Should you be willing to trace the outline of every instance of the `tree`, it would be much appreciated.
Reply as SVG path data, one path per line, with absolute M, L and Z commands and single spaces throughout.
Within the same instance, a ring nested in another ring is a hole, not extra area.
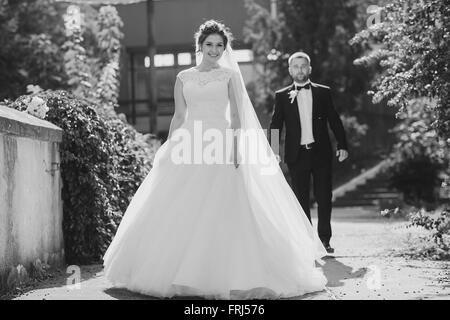
M 381 67 L 382 72 L 374 83 L 373 102 L 387 100 L 388 105 L 398 107 L 400 113 L 405 112 L 411 99 L 425 97 L 431 98 L 437 102 L 435 106 L 428 102 L 423 105 L 424 113 L 426 108 L 432 107 L 437 117 L 431 124 L 431 128 L 435 128 L 440 136 L 450 142 L 450 108 L 450 53 L 450 0 L 424 0 L 420 1 L 406 0 L 394 0 L 380 8 L 381 22 L 356 34 L 352 40 L 352 44 L 363 44 L 374 43 L 378 45 L 377 49 L 356 60 L 356 64 L 368 66 L 376 64 Z
M 108 108 L 114 110 L 118 105 L 119 86 L 120 86 L 119 70 L 121 43 L 123 36 L 121 30 L 123 23 L 119 16 L 115 7 L 111 6 L 104 6 L 100 8 L 96 23 L 98 29 L 96 35 L 100 55 L 99 62 L 99 75 L 96 93 L 97 100 Z
M 90 6 L 84 6 L 83 14 L 78 6 L 69 6 L 64 17 L 66 29 L 67 39 L 63 47 L 65 53 L 64 58 L 65 70 L 69 77 L 71 89 L 75 95 L 92 100 L 101 107 L 101 111 L 115 118 L 114 107 L 118 106 L 119 82 L 119 68 L 122 33 L 120 29 L 123 25 L 116 9 L 112 6 L 102 6 L 98 11 Z
M 64 27 L 60 16 L 61 6 L 50 0 L 19 0 L 15 1 L 0 1 L 0 99 L 15 98 L 22 94 L 26 93 L 26 85 L 31 84 L 37 84 L 46 89 L 64 88 L 66 80 L 62 66 L 62 56 L 59 49 L 64 39 Z
M 361 49 L 349 47 L 348 42 L 356 32 L 361 20 L 361 5 L 364 1 L 348 0 L 344 1 L 306 0 L 297 1 L 289 0 L 278 2 L 279 13 L 275 20 L 268 11 L 253 0 L 246 0 L 246 5 L 250 18 L 244 31 L 246 41 L 251 43 L 255 56 L 256 63 L 265 67 L 260 67 L 260 90 L 257 95 L 259 99 L 257 103 L 262 104 L 262 99 L 267 99 L 265 104 L 270 110 L 272 103 L 268 95 L 273 94 L 273 90 L 287 84 L 291 80 L 287 74 L 287 59 L 290 53 L 301 50 L 306 52 L 311 56 L 313 66 L 312 79 L 317 82 L 326 84 L 333 88 L 336 96 L 336 105 L 345 106 L 346 110 L 353 110 L 361 107 L 361 101 L 365 92 L 369 77 L 366 71 L 353 65 L 353 61 L 361 53 Z
M 92 70 L 89 65 L 86 50 L 83 45 L 83 34 L 82 23 L 83 17 L 78 6 L 69 6 L 64 17 L 67 38 L 62 48 L 64 52 L 64 68 L 69 80 L 68 81 L 69 88 L 76 96 L 88 99 L 93 99 L 92 87 L 95 85 Z
M 257 77 L 252 89 L 253 92 L 252 97 L 255 103 L 256 107 L 263 107 L 269 111 L 273 104 L 273 92 L 280 87 L 280 84 L 285 82 L 286 77 L 284 73 L 280 72 L 284 65 L 284 59 L 279 58 L 285 58 L 279 48 L 282 49 L 283 41 L 288 34 L 282 31 L 287 29 L 282 12 L 276 20 L 272 18 L 269 11 L 252 0 L 245 0 L 245 5 L 249 18 L 244 28 L 244 41 L 251 44 L 254 55 Z
M 380 7 L 377 14 L 382 17 L 381 21 L 360 32 L 352 39 L 352 43 L 363 45 L 371 44 L 375 48 L 364 56 L 355 60 L 355 64 L 370 66 L 376 65 L 380 71 L 373 84 L 375 90 L 371 92 L 374 102 L 386 100 L 388 105 L 397 108 L 397 115 L 402 121 L 396 130 L 399 140 L 393 154 L 394 164 L 404 166 L 409 163 L 413 166 L 416 159 L 426 159 L 424 167 L 432 165 L 439 169 L 435 174 L 441 181 L 449 178 L 450 169 L 450 81 L 450 0 L 424 0 L 420 1 L 402 0 L 394 0 Z M 403 172 L 412 172 L 403 168 Z

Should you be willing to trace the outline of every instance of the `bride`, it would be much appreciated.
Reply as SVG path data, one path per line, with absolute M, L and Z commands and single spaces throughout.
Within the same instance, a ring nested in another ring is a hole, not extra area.
M 249 98 L 238 65 L 234 59 L 230 44 L 231 34 L 223 24 L 210 20 L 201 25 L 195 36 L 197 49 L 197 66 L 180 72 L 177 76 L 174 90 L 175 112 L 170 126 L 168 139 L 158 150 L 151 170 L 138 189 L 125 213 L 117 232 L 104 257 L 105 276 L 116 286 L 156 297 L 195 296 L 217 299 L 269 299 L 293 297 L 325 289 L 326 279 L 321 270 L 315 267 L 315 261 L 326 255 L 326 251 L 281 172 L 277 159 L 268 143 Z

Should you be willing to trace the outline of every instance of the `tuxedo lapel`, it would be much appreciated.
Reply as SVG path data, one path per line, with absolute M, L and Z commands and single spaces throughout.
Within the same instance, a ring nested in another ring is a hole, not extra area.
M 290 104 L 290 108 L 291 106 L 294 110 L 294 115 L 299 126 L 301 133 L 301 127 L 300 116 L 298 106 L 298 93 L 296 97 L 293 102 L 293 103 Z M 294 82 L 291 86 L 290 91 L 293 90 L 295 90 L 295 86 Z M 290 100 L 289 101 L 290 103 Z
M 311 81 L 311 86 L 312 104 L 312 113 L 313 119 L 317 117 L 318 113 L 318 101 L 317 86 L 312 82 Z M 314 121 L 313 122 L 314 124 Z

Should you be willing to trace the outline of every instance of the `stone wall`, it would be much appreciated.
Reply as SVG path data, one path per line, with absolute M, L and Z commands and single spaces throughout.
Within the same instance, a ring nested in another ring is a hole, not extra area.
M 59 166 L 60 161 L 59 146 L 62 139 L 62 130 L 49 122 L 41 120 L 26 113 L 17 111 L 0 104 L 0 292 L 15 286 L 18 279 L 26 278 L 28 274 L 42 272 L 46 267 L 61 266 L 64 262 L 64 248 L 62 228 L 62 217 L 61 182 Z

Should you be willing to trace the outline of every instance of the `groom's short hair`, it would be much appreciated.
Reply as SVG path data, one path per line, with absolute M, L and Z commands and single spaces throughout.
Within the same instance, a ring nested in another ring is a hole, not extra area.
M 288 65 L 290 65 L 293 59 L 298 58 L 304 58 L 309 62 L 307 63 L 311 64 L 311 60 L 308 54 L 307 54 L 303 52 L 294 52 L 288 59 Z

